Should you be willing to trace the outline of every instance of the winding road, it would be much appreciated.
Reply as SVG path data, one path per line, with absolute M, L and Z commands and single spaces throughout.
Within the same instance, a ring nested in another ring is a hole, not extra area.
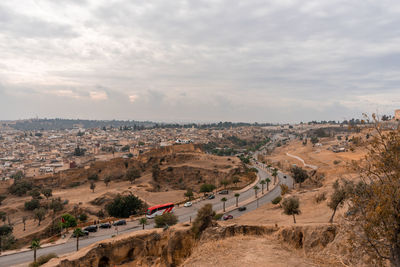
M 245 206 L 247 209 L 241 212 L 235 207 L 236 203 L 236 198 L 234 197 L 235 191 L 231 191 L 228 195 L 216 195 L 216 198 L 211 200 L 204 200 L 194 203 L 192 207 L 187 208 L 183 207 L 176 208 L 175 213 L 178 217 L 179 222 L 186 222 L 196 217 L 198 210 L 205 204 L 212 203 L 214 211 L 221 212 L 223 208 L 223 204 L 221 200 L 224 196 L 228 199 L 225 204 L 228 211 L 224 214 L 229 214 L 234 217 L 238 217 L 257 208 L 260 205 L 270 202 L 276 197 L 280 195 L 280 186 L 273 187 L 270 183 L 271 190 L 267 191 L 265 186 L 264 194 L 261 193 L 261 189 L 258 192 L 258 205 L 255 196 L 254 188 L 249 188 L 245 191 L 240 193 L 239 204 Z M 23 251 L 14 254 L 4 255 L 0 257 L 0 266 L 11 266 L 31 262 L 33 258 L 33 251 Z M 72 238 L 65 243 L 46 247 L 38 250 L 37 257 L 50 253 L 54 253 L 59 256 L 76 250 L 76 240 Z M 110 238 L 115 233 L 115 229 L 99 229 L 98 233 L 90 234 L 89 238 L 80 239 L 80 249 L 102 240 Z M 265 170 L 265 165 L 258 162 L 254 162 L 254 166 L 258 171 L 258 180 L 257 184 L 260 189 L 261 187 L 260 181 L 268 177 L 272 180 L 270 175 Z M 128 222 L 128 225 L 120 228 L 119 233 L 131 232 L 141 230 L 142 228 L 137 221 L 132 222 Z M 278 183 L 285 184 L 292 188 L 293 184 L 293 178 L 280 172 L 278 174 L 279 179 Z M 154 228 L 154 220 L 149 220 L 149 223 L 146 227 L 146 229 Z

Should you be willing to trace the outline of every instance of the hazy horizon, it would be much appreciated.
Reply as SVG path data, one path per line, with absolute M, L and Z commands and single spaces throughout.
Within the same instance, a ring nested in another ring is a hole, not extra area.
M 150 2 L 118 0 L 114 1 L 74 0 L 69 1 L 27 0 L 0 2 L 0 120 L 26 119 L 35 117 L 149 121 L 160 122 L 216 122 L 220 121 L 285 123 L 360 118 L 363 112 L 393 115 L 394 109 L 400 108 L 399 71 L 400 40 L 399 36 L 400 2 L 392 1 L 308 1 L 292 0 L 264 1 L 258 0 L 236 1 L 221 0 L 177 1 L 169 2 L 158 0 Z

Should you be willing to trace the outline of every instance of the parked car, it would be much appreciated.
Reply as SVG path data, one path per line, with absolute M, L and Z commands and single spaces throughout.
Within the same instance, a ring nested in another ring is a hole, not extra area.
M 237 209 L 240 211 L 245 211 L 247 208 L 244 206 L 242 206 Z
M 208 196 L 208 199 L 214 199 L 216 197 L 214 196 L 216 195 L 212 194 Z
M 110 223 L 102 223 L 101 225 L 100 223 L 100 228 L 111 228 L 112 227 Z
M 283 176 L 286 180 L 287 176 L 286 175 Z
M 88 236 L 89 234 L 89 232 L 84 230 L 79 234 L 80 238 L 82 236 Z M 72 237 L 76 237 L 76 233 L 73 233 Z
M 226 220 L 233 219 L 233 216 L 231 215 L 225 215 L 224 217 L 223 215 L 223 220 Z
M 124 220 L 120 220 L 116 222 L 112 225 L 115 226 L 126 225 L 126 221 Z
M 91 232 L 97 232 L 98 227 L 94 225 L 90 225 L 92 226 L 89 226 L 83 229 L 86 231 Z
M 186 202 L 184 205 L 184 207 L 191 207 L 192 205 L 192 203 L 190 202 Z
M 227 190 L 223 190 L 219 192 L 219 194 L 223 194 L 224 195 L 229 194 L 229 191 Z

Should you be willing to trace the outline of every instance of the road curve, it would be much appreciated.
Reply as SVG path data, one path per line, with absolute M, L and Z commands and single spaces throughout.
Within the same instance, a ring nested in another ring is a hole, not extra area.
M 175 213 L 178 217 L 179 222 L 185 222 L 195 218 L 197 212 L 204 204 L 211 203 L 214 210 L 219 211 L 223 210 L 223 204 L 221 200 L 224 196 L 228 199 L 226 202 L 226 209 L 236 206 L 236 199 L 234 196 L 234 192 L 231 192 L 227 195 L 217 195 L 215 199 L 211 200 L 204 200 L 197 203 L 194 203 L 192 207 L 188 208 L 181 207 L 176 209 Z M 247 210 L 243 212 L 240 212 L 236 209 L 226 213 L 238 217 L 257 208 L 257 206 L 270 202 L 271 200 L 280 195 L 280 187 L 277 186 L 262 195 L 260 189 L 258 193 L 258 205 L 256 200 L 249 203 L 249 199 L 254 198 L 254 191 L 251 187 L 246 191 L 241 193 L 239 199 L 240 203 L 245 202 Z M 33 258 L 33 251 L 25 251 L 13 254 L 0 256 L 0 267 L 11 266 L 27 262 L 31 262 Z M 38 250 L 37 257 L 50 253 L 54 253 L 60 256 L 64 254 L 72 252 L 76 250 L 76 244 L 75 239 L 71 238 L 72 239 L 63 244 L 46 247 Z M 102 240 L 110 238 L 116 232 L 104 230 L 101 230 L 97 233 L 108 232 L 105 234 L 96 236 L 92 236 L 86 239 L 80 239 L 80 249 Z M 261 163 L 255 163 L 255 167 L 258 171 L 258 181 L 257 185 L 261 188 L 260 181 L 268 177 L 272 180 L 270 175 L 264 170 L 265 166 Z M 286 184 L 291 188 L 293 184 L 293 178 L 280 172 L 278 173 L 279 183 Z M 141 230 L 136 220 L 135 222 L 131 223 L 128 228 L 118 232 L 120 233 L 131 232 Z M 150 220 L 148 226 L 147 224 L 146 229 L 154 228 L 154 220 Z

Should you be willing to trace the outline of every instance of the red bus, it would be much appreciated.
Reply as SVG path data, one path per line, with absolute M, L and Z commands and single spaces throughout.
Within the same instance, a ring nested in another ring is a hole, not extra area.
M 157 216 L 161 215 L 165 213 L 169 213 L 174 211 L 174 204 L 172 203 L 167 203 L 165 204 L 149 207 L 146 213 L 146 217 L 149 218 L 153 218 L 156 216 Z

